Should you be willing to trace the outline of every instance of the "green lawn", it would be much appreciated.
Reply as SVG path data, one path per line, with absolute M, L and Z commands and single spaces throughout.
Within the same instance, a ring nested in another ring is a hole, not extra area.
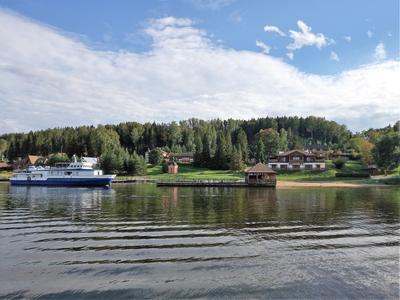
M 146 178 L 147 177 L 151 179 L 162 180 L 192 179 L 220 179 L 231 180 L 244 179 L 244 172 L 235 172 L 227 170 L 212 170 L 205 168 L 197 168 L 192 165 L 180 164 L 178 174 L 171 174 L 163 173 L 161 166 L 148 166 Z
M 209 179 L 220 179 L 231 180 L 244 179 L 244 172 L 235 172 L 227 170 L 212 170 L 205 168 L 197 168 L 192 165 L 180 164 L 178 174 L 170 174 L 162 173 L 162 169 L 161 166 L 154 166 L 148 165 L 146 177 L 149 179 L 160 180 Z M 326 164 L 328 169 L 324 171 L 279 171 L 276 179 L 286 181 L 333 181 L 331 180 L 340 181 L 347 180 L 347 178 L 338 178 L 334 176 L 339 170 L 336 169 L 331 161 L 327 161 Z M 348 161 L 341 171 L 342 172 L 357 172 L 361 170 L 362 166 L 360 162 L 352 161 Z
M 278 180 L 289 181 L 336 181 L 351 180 L 355 180 L 355 178 L 351 178 L 335 177 L 336 172 L 350 173 L 355 172 L 360 172 L 362 168 L 362 164 L 358 161 L 347 161 L 344 167 L 340 170 L 336 169 L 331 160 L 326 160 L 326 171 L 279 171 L 277 177 Z

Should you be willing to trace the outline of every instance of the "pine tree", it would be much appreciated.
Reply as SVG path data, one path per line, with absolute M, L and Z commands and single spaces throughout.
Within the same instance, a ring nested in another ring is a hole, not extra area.
M 242 157 L 243 161 L 247 161 L 248 157 L 248 143 L 247 136 L 243 129 L 241 128 L 239 128 L 237 136 L 237 140 L 238 150 L 242 153 Z
M 260 137 L 257 142 L 256 149 L 255 157 L 257 162 L 260 162 L 265 163 L 266 161 L 265 150 L 265 146 L 263 141 Z
M 231 156 L 229 164 L 229 169 L 235 171 L 239 171 L 244 169 L 244 164 L 242 158 L 242 154 L 240 150 L 234 149 Z

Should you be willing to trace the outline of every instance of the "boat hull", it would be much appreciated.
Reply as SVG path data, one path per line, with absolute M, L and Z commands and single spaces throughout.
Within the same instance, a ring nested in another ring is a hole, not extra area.
M 70 186 L 91 187 L 95 187 L 110 186 L 114 177 L 103 177 L 101 178 L 48 178 L 45 180 L 16 180 L 10 179 L 10 183 L 13 185 L 42 186 Z

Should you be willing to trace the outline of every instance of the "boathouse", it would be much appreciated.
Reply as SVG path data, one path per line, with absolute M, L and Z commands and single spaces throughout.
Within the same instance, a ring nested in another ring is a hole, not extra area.
M 168 162 L 167 164 L 168 170 L 168 174 L 177 174 L 178 172 L 178 164 L 175 162 Z
M 276 172 L 274 171 L 266 165 L 262 163 L 258 163 L 250 169 L 249 170 L 245 172 L 245 181 L 247 185 L 252 186 L 250 185 L 257 186 L 275 186 L 276 184 Z

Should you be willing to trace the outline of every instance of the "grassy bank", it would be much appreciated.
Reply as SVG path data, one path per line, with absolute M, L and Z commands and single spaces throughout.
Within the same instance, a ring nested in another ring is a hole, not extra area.
M 192 165 L 179 165 L 179 174 L 170 174 L 162 173 L 162 169 L 161 166 L 148 166 L 146 177 L 150 179 L 161 180 L 193 179 L 218 179 L 231 180 L 244 179 L 244 172 L 237 172 L 226 170 L 212 170 L 205 168 L 197 168 Z M 342 181 L 347 179 L 345 178 L 336 178 L 335 175 L 338 170 L 333 165 L 331 161 L 327 161 L 327 165 L 328 169 L 324 171 L 282 171 L 278 172 L 277 179 L 283 181 Z M 346 165 L 340 171 L 349 173 L 360 171 L 362 167 L 360 163 L 351 161 L 346 163 Z
M 399 178 L 396 179 L 396 176 L 381 176 L 369 179 L 370 178 L 356 179 L 358 178 L 335 177 L 336 172 L 351 173 L 362 172 L 362 164 L 357 161 L 348 161 L 341 170 L 336 169 L 331 160 L 326 162 L 327 169 L 324 171 L 282 171 L 278 172 L 277 179 L 278 181 L 297 182 L 346 182 L 365 184 L 399 184 Z M 244 172 L 235 172 L 227 170 L 212 170 L 205 168 L 197 168 L 192 165 L 179 165 L 179 174 L 167 174 L 162 172 L 161 166 L 150 166 L 149 164 L 147 171 L 147 175 L 142 177 L 152 180 L 194 180 L 205 179 L 228 180 L 233 180 L 244 179 Z
M 287 181 L 335 181 L 352 180 L 356 180 L 353 178 L 342 178 L 344 177 L 339 178 L 335 177 L 336 172 L 351 173 L 355 173 L 360 172 L 362 168 L 362 164 L 357 161 L 347 161 L 344 167 L 340 170 L 336 169 L 331 160 L 326 160 L 326 170 L 322 171 L 279 171 L 277 177 L 278 180 Z
M 237 172 L 226 170 L 212 170 L 205 168 L 197 168 L 192 165 L 180 165 L 178 174 L 167 174 L 162 172 L 161 166 L 148 166 L 147 173 L 146 177 L 159 180 L 166 180 L 189 179 L 218 179 L 231 180 L 244 179 L 244 172 Z

